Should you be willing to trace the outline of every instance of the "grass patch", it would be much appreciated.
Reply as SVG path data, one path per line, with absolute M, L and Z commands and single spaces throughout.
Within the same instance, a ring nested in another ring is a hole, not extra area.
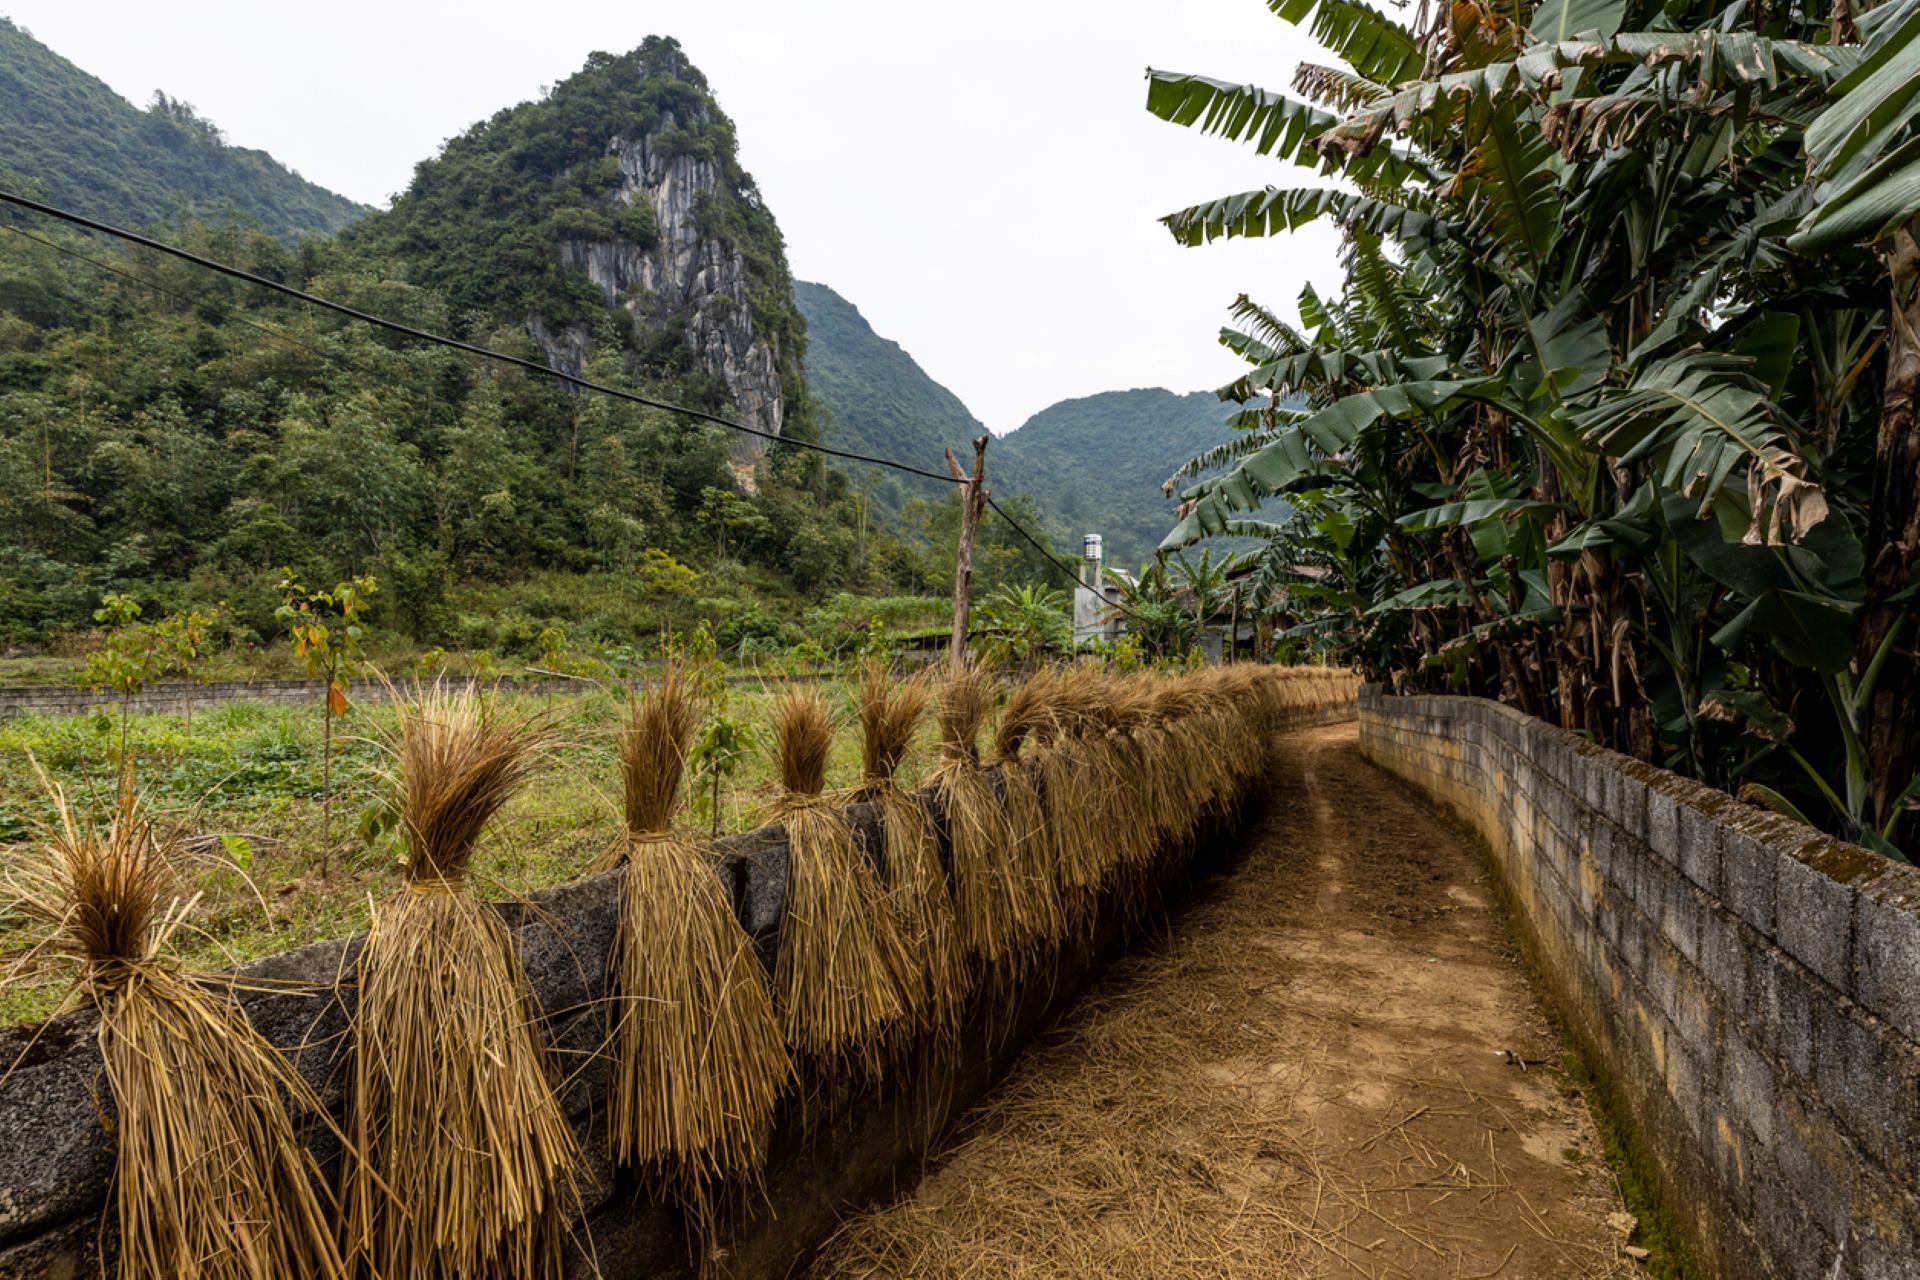
M 194 860 L 183 876 L 185 891 L 202 895 L 179 941 L 181 962 L 201 969 L 241 963 L 303 944 L 361 932 L 368 924 L 368 903 L 399 885 L 399 846 L 390 822 L 382 823 L 389 791 L 379 739 L 395 725 L 391 707 L 355 704 L 336 727 L 333 875 L 321 877 L 321 709 L 234 703 L 183 715 L 150 711 L 131 715 L 129 737 L 141 792 L 162 823 L 181 822 Z M 615 738 L 619 707 L 613 695 L 596 692 L 570 699 L 508 694 L 508 700 L 552 702 L 563 716 L 559 743 L 491 825 L 473 860 L 474 892 L 494 899 L 526 894 L 576 878 L 621 835 L 621 788 Z M 112 716 L 19 716 L 0 720 L 0 859 L 32 837 L 35 823 L 52 815 L 28 756 L 64 786 L 77 809 L 103 813 L 111 806 L 118 753 L 118 723 Z M 759 727 L 761 738 L 723 794 L 717 826 L 723 835 L 748 830 L 765 821 L 779 794 L 766 732 L 771 691 L 737 685 L 726 694 L 729 712 Z M 66 986 L 64 976 L 12 970 L 32 938 L 26 922 L 0 910 L 0 1026 L 35 1021 L 53 1013 Z M 844 723 L 852 715 L 851 684 L 832 682 L 817 686 L 844 722 L 834 737 L 826 778 L 829 789 L 852 787 L 861 774 L 859 736 Z M 704 786 L 689 778 L 687 807 L 677 825 L 687 836 L 704 840 L 715 826 Z M 911 786 L 929 763 L 925 750 L 903 770 Z

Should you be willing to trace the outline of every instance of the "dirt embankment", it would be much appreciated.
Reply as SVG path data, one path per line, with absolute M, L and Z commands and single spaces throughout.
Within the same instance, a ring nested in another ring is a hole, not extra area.
M 1014 1277 L 1559 1277 L 1633 1275 L 1624 1251 L 1626 1219 L 1581 1096 L 1557 1065 L 1561 1047 L 1535 1002 L 1472 853 L 1448 825 L 1359 757 L 1355 727 L 1347 724 L 1289 735 L 1275 767 L 1282 789 L 1239 864 L 1175 916 L 1167 935 L 1118 964 L 1066 1022 L 1028 1052 L 992 1098 L 971 1112 L 913 1192 L 891 1207 L 850 1220 L 812 1269 L 813 1276 Z

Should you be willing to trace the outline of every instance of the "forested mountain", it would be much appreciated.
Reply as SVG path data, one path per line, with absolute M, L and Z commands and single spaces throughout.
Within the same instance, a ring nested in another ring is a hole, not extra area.
M 943 448 L 950 447 L 962 455 L 968 442 L 987 431 L 955 394 L 931 378 L 901 346 L 875 333 L 856 306 L 825 285 L 802 281 L 795 284 L 795 298 L 806 319 L 808 335 L 806 374 L 816 400 L 826 410 L 828 440 L 838 447 L 936 470 L 943 467 Z M 907 497 L 925 493 L 932 482 L 885 472 L 875 479 L 874 498 L 882 507 L 896 510 Z
M 240 217 L 277 236 L 335 231 L 370 210 L 301 178 L 262 151 L 228 145 L 217 128 L 185 103 L 158 93 L 144 112 L 6 19 L 0 17 L 0 175 L 14 186 L 29 185 L 49 201 L 104 220 L 140 227 L 181 217 Z
M 1111 560 L 1131 567 L 1152 554 L 1173 519 L 1159 487 L 1176 468 L 1197 453 L 1233 438 L 1226 422 L 1233 410 L 1208 391 L 1182 395 L 1156 388 L 1112 392 L 1065 401 L 1044 410 L 988 447 L 988 468 L 996 494 L 1031 497 L 1048 534 L 1062 547 L 1077 548 L 1083 533 L 1103 533 Z M 986 430 L 955 395 L 930 377 L 900 345 L 875 333 L 855 306 L 826 286 L 801 282 L 795 292 L 808 324 L 807 376 L 826 413 L 831 443 L 878 456 L 938 467 L 943 446 L 960 447 Z M 920 487 L 910 478 L 880 477 L 874 495 L 883 506 L 893 506 Z
M 449 142 L 440 155 L 422 162 L 394 209 L 350 229 L 346 241 L 402 266 L 408 278 L 448 301 L 454 313 L 523 318 L 550 364 L 578 374 L 600 327 L 612 317 L 630 371 L 674 383 L 680 396 L 708 409 L 730 408 L 763 432 L 813 434 L 802 364 L 805 335 L 777 224 L 737 159 L 734 126 L 716 105 L 706 80 L 671 39 L 653 37 L 628 55 L 591 54 L 584 68 L 543 99 L 504 110 Z M 745 436 L 735 454 L 743 461 L 756 451 Z
M 606 646 L 653 643 L 662 627 L 711 620 L 725 643 L 784 636 L 802 601 L 834 592 L 940 592 L 950 580 L 957 505 L 948 491 L 903 513 L 904 537 L 875 529 L 844 477 L 818 458 L 637 404 L 563 390 L 552 380 L 377 331 L 179 262 L 6 214 L 53 245 L 0 235 L 0 643 L 38 643 L 88 622 L 105 591 L 125 592 L 157 610 L 227 599 L 242 630 L 270 636 L 280 566 L 320 583 L 371 570 L 382 579 L 377 625 L 421 642 L 526 653 L 543 630 Z M 392 212 L 369 215 L 340 238 L 308 237 L 293 246 L 265 232 L 188 221 L 169 233 L 192 248 L 351 305 L 685 402 L 743 416 L 791 440 L 815 431 L 801 363 L 805 340 L 775 222 L 735 158 L 732 127 L 674 41 L 655 37 L 625 56 L 597 55 L 543 99 L 498 113 L 426 161 Z M 979 561 L 985 582 L 1042 570 L 996 528 Z
M 1001 483 L 1032 496 L 1046 515 L 1048 531 L 1059 542 L 1077 546 L 1082 533 L 1103 533 L 1109 561 L 1130 569 L 1152 554 L 1172 522 L 1172 502 L 1162 495 L 1161 484 L 1186 460 L 1234 437 L 1226 422 L 1234 409 L 1211 392 L 1174 393 L 1162 387 L 1109 392 L 1063 401 L 1036 414 L 993 446 Z

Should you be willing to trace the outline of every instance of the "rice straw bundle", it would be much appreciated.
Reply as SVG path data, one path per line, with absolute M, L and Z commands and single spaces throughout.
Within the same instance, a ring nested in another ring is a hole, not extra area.
M 345 1246 L 350 1262 L 383 1277 L 510 1278 L 560 1276 L 566 1211 L 575 1199 L 572 1177 L 577 1145 L 549 1079 L 537 1033 L 535 1005 L 510 935 L 493 907 L 471 895 L 463 881 L 480 832 L 528 775 L 548 732 L 538 718 L 504 715 L 468 691 L 448 693 L 436 688 L 401 706 L 394 746 L 408 885 L 378 908 L 357 964 L 356 1050 L 348 1129 L 353 1143 L 344 1167 Z
M 957 917 L 965 950 L 993 971 L 1004 974 L 1016 968 L 1045 908 L 1036 902 L 1016 849 L 1016 839 L 996 788 L 978 759 L 978 735 L 992 704 L 993 691 L 989 676 L 975 666 L 948 676 L 941 687 L 937 716 L 941 737 L 942 760 L 931 780 L 949 832 Z
M 1109 829 L 1116 865 L 1137 867 L 1149 861 L 1159 846 L 1164 803 L 1161 791 L 1165 784 L 1137 731 L 1145 725 L 1151 707 L 1143 677 L 1106 680 L 1098 688 L 1093 717 L 1099 728 L 1095 758 L 1104 773 L 1111 824 Z
M 1016 688 L 1005 705 L 994 739 L 994 755 L 1000 767 L 1002 802 L 1012 839 L 1013 864 L 1023 879 L 1032 906 L 1022 940 L 1028 959 L 1035 959 L 1060 942 L 1068 928 L 1064 873 L 1059 857 L 1037 762 L 1021 757 L 1022 748 L 1033 739 L 1045 721 L 1052 679 L 1038 674 Z
M 272 1280 L 292 1276 L 333 1280 L 347 1274 L 333 1234 L 332 1201 L 282 1099 L 311 1114 L 326 1115 L 310 1087 L 248 1021 L 228 992 L 224 998 L 164 960 L 161 953 L 194 904 L 174 898 L 169 844 L 155 834 L 129 789 L 106 830 L 82 829 L 59 788 L 40 775 L 54 802 L 58 823 L 44 826 L 39 850 L 8 870 L 6 884 L 17 911 L 50 933 L 27 959 L 75 961 L 82 972 L 72 1000 L 90 1002 L 98 1014 L 97 1042 L 116 1111 L 113 1189 L 118 1229 L 118 1274 L 125 1280 L 178 1276 L 209 1280 Z
M 1078 666 L 1058 674 L 1039 692 L 1042 704 L 1035 741 L 1044 748 L 1037 757 L 1064 888 L 1080 897 L 1103 888 L 1118 863 L 1121 842 L 1115 839 L 1116 822 L 1123 819 L 1137 798 L 1120 790 L 1128 784 L 1107 738 L 1107 725 L 1103 713 L 1112 680 L 1091 666 Z
M 1168 681 L 1150 672 L 1106 681 L 1101 688 L 1095 718 L 1105 729 L 1098 750 L 1109 774 L 1115 866 L 1108 882 L 1123 919 L 1132 925 L 1147 916 L 1158 903 L 1166 862 L 1179 856 L 1191 798 L 1188 781 L 1180 774 L 1186 765 L 1163 731 L 1164 723 L 1156 714 L 1157 690 Z
M 703 851 L 669 831 L 699 710 L 694 689 L 678 664 L 669 660 L 660 677 L 626 705 L 619 741 L 626 832 L 598 867 L 624 866 L 613 962 L 616 1003 L 609 1105 L 610 1148 L 615 1161 L 648 1165 L 696 1202 L 708 1181 L 747 1176 L 760 1167 L 778 1094 L 792 1073 L 763 969 L 719 879 Z
M 1181 841 L 1191 835 L 1207 809 L 1224 788 L 1226 777 L 1223 761 L 1241 752 L 1244 735 L 1212 716 L 1207 693 L 1195 676 L 1180 680 L 1160 681 L 1150 689 L 1151 709 L 1149 724 L 1142 732 L 1155 763 L 1154 775 L 1161 783 L 1159 814 L 1162 841 Z
M 813 691 L 789 690 L 776 701 L 772 719 L 783 792 L 778 808 L 788 841 L 787 897 L 775 974 L 776 1007 L 783 1032 L 796 1055 L 821 1065 L 853 1064 L 876 1076 L 883 1066 L 882 1041 L 909 1010 L 916 980 L 913 960 L 899 932 L 878 874 L 857 848 L 845 815 L 822 795 L 833 738 L 833 722 L 825 702 Z
M 863 749 L 863 778 L 853 797 L 878 808 L 884 840 L 884 883 L 902 939 L 910 955 L 918 958 L 917 981 L 908 989 L 909 1007 L 903 1029 L 950 1036 L 956 1029 L 968 991 L 968 974 L 958 932 L 951 886 L 939 855 L 937 830 L 922 803 L 903 789 L 896 776 L 929 703 L 929 688 L 920 680 L 895 681 L 881 662 L 871 661 L 863 669 L 857 697 Z

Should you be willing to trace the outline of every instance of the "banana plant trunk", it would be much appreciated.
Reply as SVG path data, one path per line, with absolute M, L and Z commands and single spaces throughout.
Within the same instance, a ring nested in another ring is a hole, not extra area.
M 1855 675 L 1866 672 L 1884 640 L 1913 602 L 1890 602 L 1913 583 L 1916 555 L 1920 555 L 1920 241 L 1920 221 L 1895 232 L 1883 249 L 1892 291 L 1883 404 L 1879 423 L 1867 542 L 1867 596 L 1855 652 Z M 1874 825 L 1884 827 L 1908 782 L 1920 771 L 1920 668 L 1910 630 L 1897 637 L 1865 711 Z

